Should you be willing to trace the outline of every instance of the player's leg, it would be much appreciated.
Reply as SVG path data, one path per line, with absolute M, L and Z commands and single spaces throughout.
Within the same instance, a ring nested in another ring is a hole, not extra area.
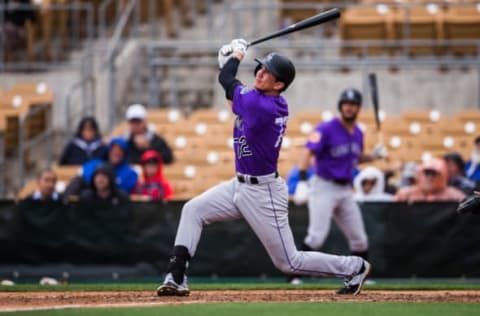
M 352 190 L 348 187 L 343 190 L 343 197 L 340 202 L 337 209 L 334 214 L 334 220 L 346 237 L 348 241 L 350 250 L 353 255 L 356 255 L 368 260 L 368 240 L 360 208 L 353 198 Z
M 235 179 L 216 186 L 189 201 L 183 206 L 172 254 L 167 267 L 167 275 L 163 285 L 158 288 L 157 295 L 188 295 L 188 288 L 186 284 L 185 275 L 187 264 L 194 255 L 204 226 L 214 222 L 236 219 L 242 217 L 233 202 L 235 191 L 235 187 L 238 183 Z
M 288 217 L 288 197 L 283 180 L 279 179 L 273 182 L 263 185 L 245 185 L 239 188 L 237 198 L 235 202 L 243 216 L 252 228 L 264 246 L 276 267 L 286 274 L 301 274 L 342 277 L 349 281 L 354 279 L 357 275 L 362 275 L 361 281 L 358 285 L 358 292 L 363 283 L 363 279 L 369 271 L 369 264 L 365 262 L 365 268 L 363 259 L 353 256 L 338 256 L 312 251 L 298 251 L 295 245 L 293 235 L 289 226 Z
M 313 176 L 309 183 L 310 189 L 308 205 L 309 219 L 307 234 L 304 240 L 304 244 L 301 250 L 317 250 L 322 247 L 327 237 L 330 230 L 332 216 L 338 202 L 338 194 L 337 189 L 334 184 L 324 180 L 316 176 Z

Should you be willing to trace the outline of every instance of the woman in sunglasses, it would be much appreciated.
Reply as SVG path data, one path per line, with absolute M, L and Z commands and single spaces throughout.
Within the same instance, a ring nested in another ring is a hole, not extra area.
M 448 201 L 459 201 L 465 198 L 465 194 L 459 190 L 453 187 L 447 185 L 447 171 L 445 161 L 440 159 L 433 159 L 423 163 L 417 171 L 416 176 L 416 184 L 400 189 L 395 196 L 395 201 L 414 202 L 425 201 L 425 202 Z

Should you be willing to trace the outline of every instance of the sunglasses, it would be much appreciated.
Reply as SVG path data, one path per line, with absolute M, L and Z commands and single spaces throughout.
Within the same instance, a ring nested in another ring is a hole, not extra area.
M 423 172 L 424 175 L 428 177 L 434 177 L 438 175 L 439 173 L 435 170 L 429 169 L 425 169 Z
M 371 185 L 372 185 L 372 186 L 376 184 L 377 180 L 375 179 L 366 179 L 362 181 L 361 184 L 362 186 Z
M 149 159 L 145 161 L 144 160 L 143 164 L 154 164 L 156 165 L 160 162 L 156 159 Z

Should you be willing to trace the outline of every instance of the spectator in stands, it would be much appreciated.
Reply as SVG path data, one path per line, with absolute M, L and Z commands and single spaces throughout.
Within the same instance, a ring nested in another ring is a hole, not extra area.
M 440 159 L 433 159 L 425 163 L 424 162 L 417 172 L 416 179 L 416 184 L 402 188 L 398 191 L 395 197 L 395 201 L 414 202 L 424 201 L 428 202 L 443 201 L 459 201 L 465 198 L 465 194 L 459 190 L 453 187 L 447 185 L 447 170 L 445 161 Z
M 47 168 L 40 171 L 37 180 L 37 188 L 34 192 L 23 200 L 29 201 L 52 202 L 60 202 L 61 199 L 60 194 L 55 191 L 56 184 L 57 180 L 57 177 L 55 173 L 52 169 Z
M 139 164 L 143 153 L 148 149 L 152 149 L 160 153 L 164 164 L 169 164 L 173 162 L 173 157 L 172 150 L 164 139 L 160 136 L 154 133 L 154 132 L 148 125 L 146 118 L 147 112 L 144 106 L 139 104 L 133 104 L 128 107 L 126 114 L 126 120 L 128 121 L 129 131 L 125 136 L 125 138 L 128 142 L 129 150 L 128 161 L 133 164 Z
M 465 163 L 461 155 L 456 152 L 445 154 L 444 158 L 447 168 L 448 181 L 448 185 L 452 186 L 462 191 L 467 195 L 471 195 L 475 189 L 476 185 L 475 181 L 470 179 L 465 176 Z
M 385 192 L 385 177 L 382 171 L 375 167 L 370 166 L 360 171 L 360 172 L 354 179 L 354 188 L 355 190 L 354 199 L 359 202 L 374 202 L 389 201 L 393 201 L 394 196 Z
M 474 145 L 471 156 L 471 160 L 466 162 L 465 168 L 466 176 L 471 179 L 475 181 L 480 183 L 480 136 L 477 136 L 474 141 Z
M 173 189 L 171 185 L 163 175 L 163 164 L 162 159 L 159 153 L 153 150 L 148 150 L 141 156 L 141 162 L 143 173 L 143 181 L 138 182 L 133 192 L 134 194 L 139 196 L 143 199 L 150 200 L 169 200 L 173 195 Z
M 88 188 L 92 180 L 93 175 L 96 169 L 101 165 L 108 163 L 113 167 L 116 175 L 115 183 L 118 188 L 128 193 L 132 192 L 138 178 L 138 175 L 126 160 L 127 150 L 128 146 L 124 139 L 119 137 L 117 138 L 113 138 L 108 145 L 103 157 L 91 160 L 83 164 L 81 175 L 73 178 L 70 182 L 65 190 L 64 194 L 67 200 L 77 200 L 82 191 Z
M 400 173 L 400 179 L 399 188 L 402 188 L 414 185 L 416 183 L 417 169 L 417 165 L 415 162 L 411 161 L 412 162 L 406 162 L 402 167 Z
M 395 170 L 393 169 L 389 169 L 384 172 L 384 181 L 385 185 L 384 192 L 393 196 L 394 195 L 395 195 L 398 189 L 396 185 L 392 183 L 391 184 L 391 179 L 393 179 L 395 175 Z
M 82 192 L 80 196 L 80 202 L 98 205 L 118 205 L 123 203 L 129 201 L 129 195 L 125 192 L 117 188 L 115 171 L 114 167 L 107 163 L 97 166 L 91 177 L 90 187 Z
M 3 23 L 0 27 L 0 31 L 3 35 L 4 41 L 4 45 L 5 61 L 9 62 L 12 60 L 15 52 L 21 45 L 22 41 L 24 41 L 26 36 L 25 29 L 25 23 L 29 20 L 33 22 L 37 19 L 37 10 L 33 6 L 31 10 L 23 10 L 18 7 L 31 4 L 31 0 L 2 0 L 0 3 L 6 10 L 0 13 L 3 14 Z
M 299 166 L 294 166 L 290 171 L 287 176 L 288 195 L 292 197 L 295 193 L 297 184 L 300 180 L 300 171 L 298 167 Z M 307 179 L 311 179 L 310 178 L 315 172 L 313 164 L 307 171 Z
M 74 138 L 68 143 L 63 152 L 59 161 L 59 165 L 80 165 L 92 159 L 101 158 L 104 154 L 106 147 L 102 141 L 97 121 L 94 117 L 89 116 L 82 119 L 79 124 Z
M 128 163 L 126 159 L 128 152 L 128 146 L 123 138 L 113 138 L 108 145 L 106 153 L 102 159 L 95 159 L 88 162 L 83 165 L 82 175 L 83 179 L 87 184 L 91 183 L 94 173 L 98 166 L 107 163 L 113 166 L 116 176 L 115 182 L 118 188 L 128 193 L 132 192 L 138 178 L 137 174 L 134 170 Z

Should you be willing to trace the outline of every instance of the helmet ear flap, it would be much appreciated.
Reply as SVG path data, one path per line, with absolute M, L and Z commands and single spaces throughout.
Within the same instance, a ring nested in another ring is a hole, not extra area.
M 262 68 L 262 64 L 258 63 L 254 70 L 254 76 L 256 76 L 257 72 Z

